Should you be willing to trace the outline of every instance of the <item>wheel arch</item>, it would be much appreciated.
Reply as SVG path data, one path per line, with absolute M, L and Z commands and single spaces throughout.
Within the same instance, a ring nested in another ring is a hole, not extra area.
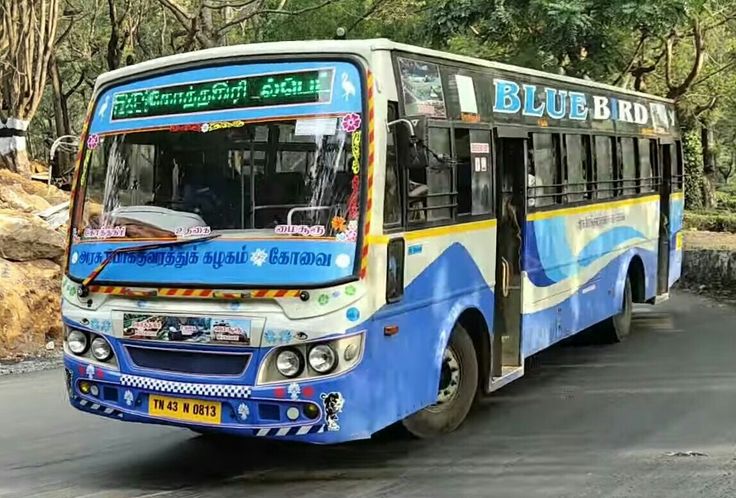
M 638 303 L 642 303 L 646 302 L 646 274 L 643 261 L 639 255 L 634 255 L 629 262 L 627 272 L 627 277 L 630 279 L 632 291 L 633 302 Z
M 487 388 L 486 383 L 490 375 L 491 363 L 491 330 L 483 313 L 478 308 L 470 307 L 464 310 L 458 317 L 456 322 L 461 325 L 472 339 L 478 363 L 478 388 L 481 392 L 485 392 Z

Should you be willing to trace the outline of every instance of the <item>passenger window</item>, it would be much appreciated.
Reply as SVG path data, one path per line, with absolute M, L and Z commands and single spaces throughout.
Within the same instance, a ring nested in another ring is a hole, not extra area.
M 623 195 L 629 195 L 636 194 L 638 189 L 638 183 L 636 171 L 636 156 L 633 138 L 621 138 L 621 145 L 623 169 Z
M 638 139 L 640 168 L 641 188 L 641 192 L 652 192 L 654 188 L 653 178 L 653 172 L 651 160 L 652 153 L 651 146 L 651 141 L 647 139 Z
M 587 188 L 586 181 L 584 155 L 582 139 L 581 135 L 566 135 L 565 140 L 567 160 L 567 194 L 568 202 L 579 202 L 584 200 Z
M 613 175 L 613 167 L 612 144 L 610 137 L 598 136 L 595 140 L 596 168 L 597 172 L 597 180 L 598 198 L 603 199 L 612 197 L 615 190 Z
M 673 191 L 682 191 L 683 185 L 683 169 L 682 146 L 680 141 L 677 141 L 675 147 L 675 153 L 671 156 L 673 157 L 672 174 L 673 172 L 672 187 Z
M 557 195 L 557 186 L 559 182 L 557 180 L 557 156 L 552 134 L 533 134 L 533 154 L 528 174 L 528 182 L 530 206 L 543 207 L 555 204 Z
M 427 197 L 427 221 L 433 221 L 448 220 L 452 218 L 453 196 L 453 179 L 454 173 L 449 161 L 444 161 L 439 158 L 449 159 L 451 155 L 450 128 L 429 128 L 429 147 L 434 154 L 429 154 L 429 166 L 426 171 L 428 192 Z

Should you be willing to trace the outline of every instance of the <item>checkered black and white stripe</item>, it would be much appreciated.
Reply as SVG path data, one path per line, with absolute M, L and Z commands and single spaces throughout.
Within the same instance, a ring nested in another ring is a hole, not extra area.
M 325 425 L 307 425 L 305 426 L 300 426 L 276 428 L 253 429 L 253 435 L 260 437 L 272 437 L 295 436 L 301 436 L 311 434 L 321 433 L 325 431 Z
M 113 408 L 103 406 L 98 403 L 86 400 L 87 399 L 81 399 L 79 402 L 80 406 L 95 411 L 99 412 L 107 416 L 114 417 L 123 418 L 123 413 Z
M 231 398 L 249 398 L 251 395 L 251 387 L 239 385 L 192 383 L 169 381 L 139 376 L 127 375 L 121 375 L 120 380 L 123 386 L 166 393 Z

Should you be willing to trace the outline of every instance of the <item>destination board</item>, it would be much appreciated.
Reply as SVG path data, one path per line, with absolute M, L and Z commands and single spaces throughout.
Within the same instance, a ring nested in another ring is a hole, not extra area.
M 333 75 L 333 69 L 316 70 L 251 76 L 239 78 L 233 78 L 124 92 L 115 94 L 111 119 L 113 121 L 203 112 L 301 104 L 309 104 L 331 102 Z

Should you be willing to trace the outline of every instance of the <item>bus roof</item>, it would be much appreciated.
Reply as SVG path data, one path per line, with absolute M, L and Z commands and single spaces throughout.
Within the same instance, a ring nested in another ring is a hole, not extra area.
M 274 42 L 236 45 L 196 51 L 155 59 L 102 74 L 97 81 L 97 87 L 122 79 L 146 72 L 187 63 L 241 56 L 300 54 L 308 53 L 331 54 L 356 54 L 368 60 L 371 52 L 381 50 L 398 51 L 458 62 L 531 76 L 539 77 L 580 86 L 650 99 L 673 104 L 674 100 L 587 80 L 558 75 L 537 70 L 439 51 L 406 44 L 397 43 L 383 38 L 359 40 L 319 40 Z

